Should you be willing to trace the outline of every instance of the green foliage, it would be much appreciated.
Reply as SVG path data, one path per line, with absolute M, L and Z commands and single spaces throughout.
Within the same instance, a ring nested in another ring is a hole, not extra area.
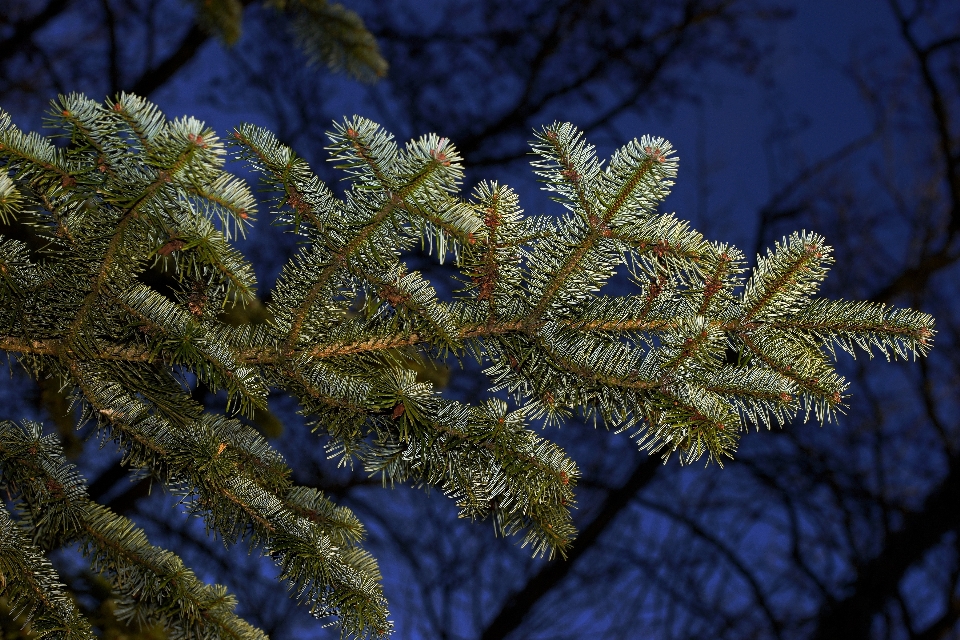
M 345 71 L 356 78 L 368 82 L 377 80 L 386 74 L 388 65 L 381 55 L 375 39 L 365 26 L 360 16 L 338 3 L 330 3 L 325 0 L 268 0 L 263 4 L 274 9 L 287 19 L 290 32 L 311 63 L 320 63 L 335 71 Z M 196 7 L 198 25 L 217 36 L 228 45 L 234 45 L 241 37 L 244 5 L 250 3 L 242 0 L 190 0 Z M 0 211 L 2 211 L 2 183 L 0 183 Z
M 30 624 L 32 632 L 40 637 L 56 634 L 64 638 L 93 639 L 89 623 L 79 612 L 71 599 L 65 594 L 54 569 L 39 549 L 28 541 L 27 534 L 12 520 L 8 511 L 0 505 L 0 592 L 8 598 L 6 604 L 15 617 L 24 617 Z
M 124 94 L 101 105 L 75 94 L 55 102 L 49 122 L 68 140 L 64 146 L 0 120 L 0 211 L 24 239 L 0 238 L 0 345 L 37 379 L 69 391 L 83 419 L 120 446 L 130 469 L 159 479 L 228 543 L 244 539 L 275 559 L 293 594 L 318 617 L 335 616 L 345 635 L 384 636 L 391 629 L 376 562 L 362 547 L 364 528 L 354 515 L 311 488 L 294 486 L 287 463 L 254 428 L 230 415 L 245 414 L 266 434 L 282 429 L 266 408 L 268 392 L 292 393 L 333 456 L 392 482 L 438 487 L 455 500 L 464 518 L 491 518 L 501 535 L 521 534 L 535 554 L 564 554 L 576 536 L 570 515 L 579 471 L 563 450 L 528 427 L 579 415 L 632 435 L 642 447 L 685 463 L 728 459 L 748 425 L 782 425 L 800 413 L 826 422 L 841 408 L 847 384 L 831 364 L 835 349 L 879 351 L 889 358 L 928 352 L 934 320 L 926 314 L 863 302 L 830 301 L 814 297 L 832 258 L 821 236 L 793 233 L 748 272 L 737 249 L 708 241 L 671 215 L 657 212 L 677 171 L 669 143 L 649 136 L 629 143 L 604 168 L 580 133 L 568 123 L 543 128 L 533 142 L 535 172 L 565 210 L 559 217 L 524 215 L 512 189 L 483 181 L 468 200 L 460 197 L 461 159 L 449 141 L 430 133 L 400 148 L 382 128 L 357 116 L 336 124 L 330 136 L 331 159 L 351 183 L 339 199 L 296 154 L 263 129 L 245 124 L 231 133 L 232 151 L 196 119 L 167 120 L 144 99 Z M 34 567 L 29 585 L 4 581 L 0 593 L 33 617 L 34 627 L 53 637 L 89 634 L 42 554 L 65 544 L 75 544 L 113 585 L 122 622 L 164 626 L 172 637 L 262 637 L 233 613 L 233 598 L 221 587 L 204 585 L 172 553 L 150 545 L 142 531 L 88 497 L 84 481 L 38 424 L 0 423 L 0 482 L 15 502 L 17 520 L 1 512 L 0 576 Z M 303 242 L 284 268 L 265 308 L 258 302 L 253 268 L 230 242 L 253 221 L 256 203 L 247 185 L 223 169 L 228 152 L 244 159 L 259 173 L 272 215 Z M 443 379 L 431 360 L 472 357 L 484 366 L 492 389 L 509 395 L 466 403 L 445 398 L 431 381 Z M 447 301 L 402 258 L 417 246 L 454 263 L 464 285 Z M 206 410 L 191 394 L 195 383 L 227 394 L 226 414 Z M 600 295 L 617 269 L 625 269 L 636 291 L 626 295 Z

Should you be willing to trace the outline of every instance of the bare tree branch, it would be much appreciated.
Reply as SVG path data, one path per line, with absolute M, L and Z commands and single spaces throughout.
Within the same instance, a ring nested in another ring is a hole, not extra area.
M 483 640 L 499 640 L 507 637 L 521 625 L 526 615 L 570 573 L 578 559 L 592 549 L 603 533 L 607 531 L 621 512 L 628 507 L 635 496 L 654 479 L 662 464 L 658 458 L 651 457 L 638 464 L 622 486 L 609 492 L 593 520 L 581 531 L 566 560 L 552 562 L 543 566 L 538 572 L 529 578 L 524 586 L 509 597 L 480 635 Z
M 50 0 L 43 10 L 31 17 L 14 25 L 13 34 L 0 42 L 0 61 L 6 60 L 19 52 L 30 40 L 34 34 L 63 12 L 69 4 L 70 0 Z
M 948 533 L 960 530 L 960 510 L 956 509 L 960 501 L 960 456 L 949 459 L 949 473 L 928 495 L 920 509 L 906 514 L 901 527 L 886 539 L 880 552 L 868 561 L 855 566 L 856 577 L 846 590 L 848 595 L 837 601 L 828 602 L 821 613 L 816 630 L 812 637 L 816 640 L 832 640 L 838 638 L 862 638 L 869 637 L 872 620 L 898 592 L 900 583 L 907 571 L 913 566 Z

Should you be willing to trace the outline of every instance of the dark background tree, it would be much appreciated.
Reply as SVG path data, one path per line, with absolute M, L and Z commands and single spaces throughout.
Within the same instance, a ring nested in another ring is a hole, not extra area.
M 172 116 L 190 112 L 223 130 L 243 119 L 270 126 L 322 171 L 324 132 L 332 119 L 357 112 L 382 122 L 402 139 L 431 130 L 449 137 L 465 152 L 468 183 L 491 176 L 518 188 L 528 211 L 549 210 L 524 164 L 531 128 L 559 119 L 575 121 L 600 147 L 601 157 L 623 140 L 648 132 L 672 138 L 682 157 L 677 193 L 666 204 L 711 236 L 755 251 L 798 227 L 819 230 L 836 248 L 838 265 L 828 295 L 892 302 L 933 313 L 938 322 L 937 348 L 928 360 L 880 368 L 849 365 L 853 406 L 836 424 L 820 429 L 799 423 L 762 437 L 746 437 L 734 462 L 721 469 L 680 468 L 636 452 L 630 441 L 575 425 L 553 434 L 582 466 L 578 543 L 567 562 L 540 562 L 483 526 L 457 520 L 449 502 L 402 487 L 387 494 L 361 474 L 334 468 L 282 398 L 259 421 L 301 474 L 296 481 L 319 487 L 355 510 L 371 527 L 370 549 L 380 557 L 400 637 L 449 638 L 837 638 L 948 638 L 960 633 L 960 456 L 957 264 L 960 253 L 960 9 L 950 2 L 803 3 L 729 0 L 606 1 L 353 2 L 391 66 L 385 80 L 366 86 L 310 65 L 286 36 L 284 15 L 244 2 L 242 38 L 229 49 L 195 25 L 193 7 L 170 0 L 13 0 L 0 9 L 0 103 L 25 127 L 34 127 L 56 91 L 83 91 L 94 97 L 132 88 L 146 94 Z M 154 538 L 238 593 L 243 614 L 276 638 L 327 633 L 291 604 L 261 561 L 229 552 L 178 512 L 172 499 L 130 482 L 114 455 L 73 430 L 57 388 L 31 389 L 15 370 L 4 389 L 5 417 L 23 417 L 27 397 L 35 415 L 61 430 L 97 496 L 143 525 Z M 262 224 L 244 247 L 267 285 L 293 249 L 289 238 Z M 109 606 L 109 599 L 62 554 L 61 573 L 88 595 L 86 606 Z M 479 371 L 434 371 L 455 393 L 470 394 L 485 388 Z

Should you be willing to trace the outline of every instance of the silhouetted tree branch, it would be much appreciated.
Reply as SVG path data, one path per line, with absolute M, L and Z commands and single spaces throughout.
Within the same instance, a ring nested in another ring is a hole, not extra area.
M 553 589 L 560 584 L 573 568 L 577 560 L 592 549 L 622 511 L 628 507 L 637 494 L 653 480 L 662 464 L 657 458 L 649 458 L 637 465 L 632 473 L 621 486 L 608 492 L 596 514 L 590 522 L 578 535 L 577 542 L 564 560 L 547 564 L 527 580 L 521 588 L 508 597 L 503 605 L 480 635 L 483 640 L 499 640 L 507 637 L 521 625 L 526 615 Z
M 52 20 L 62 14 L 69 4 L 71 0 L 49 0 L 45 7 L 33 16 L 13 25 L 13 33 L 7 38 L 0 41 L 0 62 L 5 60 L 20 52 L 23 47 L 28 43 L 35 33 L 44 27 Z

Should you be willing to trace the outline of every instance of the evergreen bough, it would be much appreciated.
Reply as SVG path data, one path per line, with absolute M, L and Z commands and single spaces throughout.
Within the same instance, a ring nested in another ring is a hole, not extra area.
M 330 3 L 326 0 L 264 0 L 263 5 L 280 16 L 287 26 L 297 45 L 311 63 L 320 63 L 335 71 L 343 71 L 362 81 L 373 82 L 387 75 L 388 64 L 381 54 L 374 36 L 368 31 L 359 15 L 338 3 Z M 201 29 L 218 37 L 225 45 L 234 45 L 241 38 L 244 7 L 253 3 L 253 0 L 188 0 L 196 8 L 195 20 Z
M 365 529 L 353 514 L 312 489 L 294 485 L 284 459 L 242 417 L 265 407 L 269 390 L 293 393 L 334 456 L 393 482 L 439 487 L 456 500 L 463 518 L 492 518 L 499 534 L 521 534 L 536 554 L 563 554 L 575 537 L 570 515 L 579 469 L 559 447 L 527 428 L 530 423 L 556 423 L 575 414 L 630 434 L 644 449 L 685 462 L 729 458 L 747 425 L 782 425 L 800 413 L 825 421 L 842 408 L 847 385 L 831 364 L 836 347 L 900 357 L 928 352 L 934 332 L 930 315 L 871 303 L 815 298 L 831 260 L 829 247 L 815 233 L 794 233 L 748 270 L 737 248 L 708 241 L 672 215 L 656 212 L 676 175 L 677 161 L 665 140 L 646 136 L 619 149 L 605 168 L 572 124 L 555 124 L 535 133 L 534 170 L 565 211 L 559 216 L 524 216 L 512 189 L 483 181 L 468 199 L 460 198 L 461 158 L 448 140 L 430 133 L 400 148 L 380 126 L 357 116 L 334 125 L 328 150 L 351 184 L 341 200 L 300 159 L 265 129 L 243 124 L 224 142 L 195 118 L 168 121 L 152 103 L 131 94 L 98 103 L 74 94 L 55 101 L 49 118 L 66 142 L 21 132 L 0 114 L 0 218 L 25 239 L 0 239 L 0 346 L 38 380 L 51 377 L 71 391 L 80 417 L 121 448 L 128 468 L 160 479 L 225 541 L 249 540 L 276 560 L 295 597 L 319 617 L 334 616 L 346 635 L 381 637 L 391 629 L 376 562 L 361 546 Z M 90 628 L 64 591 L 43 552 L 73 543 L 114 586 L 123 620 L 163 625 L 171 637 L 260 638 L 264 634 L 233 615 L 234 600 L 222 587 L 205 585 L 172 553 L 152 545 L 133 523 L 94 502 L 55 439 L 34 422 L 0 422 L 0 483 L 12 500 L 13 515 L 0 504 L 0 591 L 44 638 L 90 638 Z M 247 185 L 223 168 L 229 152 L 259 171 L 273 217 L 302 239 L 302 248 L 283 270 L 259 324 L 229 310 L 256 301 L 254 271 L 229 240 L 252 224 L 257 202 Z M 415 372 L 428 359 L 476 357 L 501 397 L 470 403 L 448 399 Z M 447 301 L 400 257 L 418 247 L 457 266 L 464 286 Z M 227 395 L 226 414 L 208 412 L 191 395 L 196 383 Z M 616 269 L 626 269 L 635 293 L 599 295 Z

